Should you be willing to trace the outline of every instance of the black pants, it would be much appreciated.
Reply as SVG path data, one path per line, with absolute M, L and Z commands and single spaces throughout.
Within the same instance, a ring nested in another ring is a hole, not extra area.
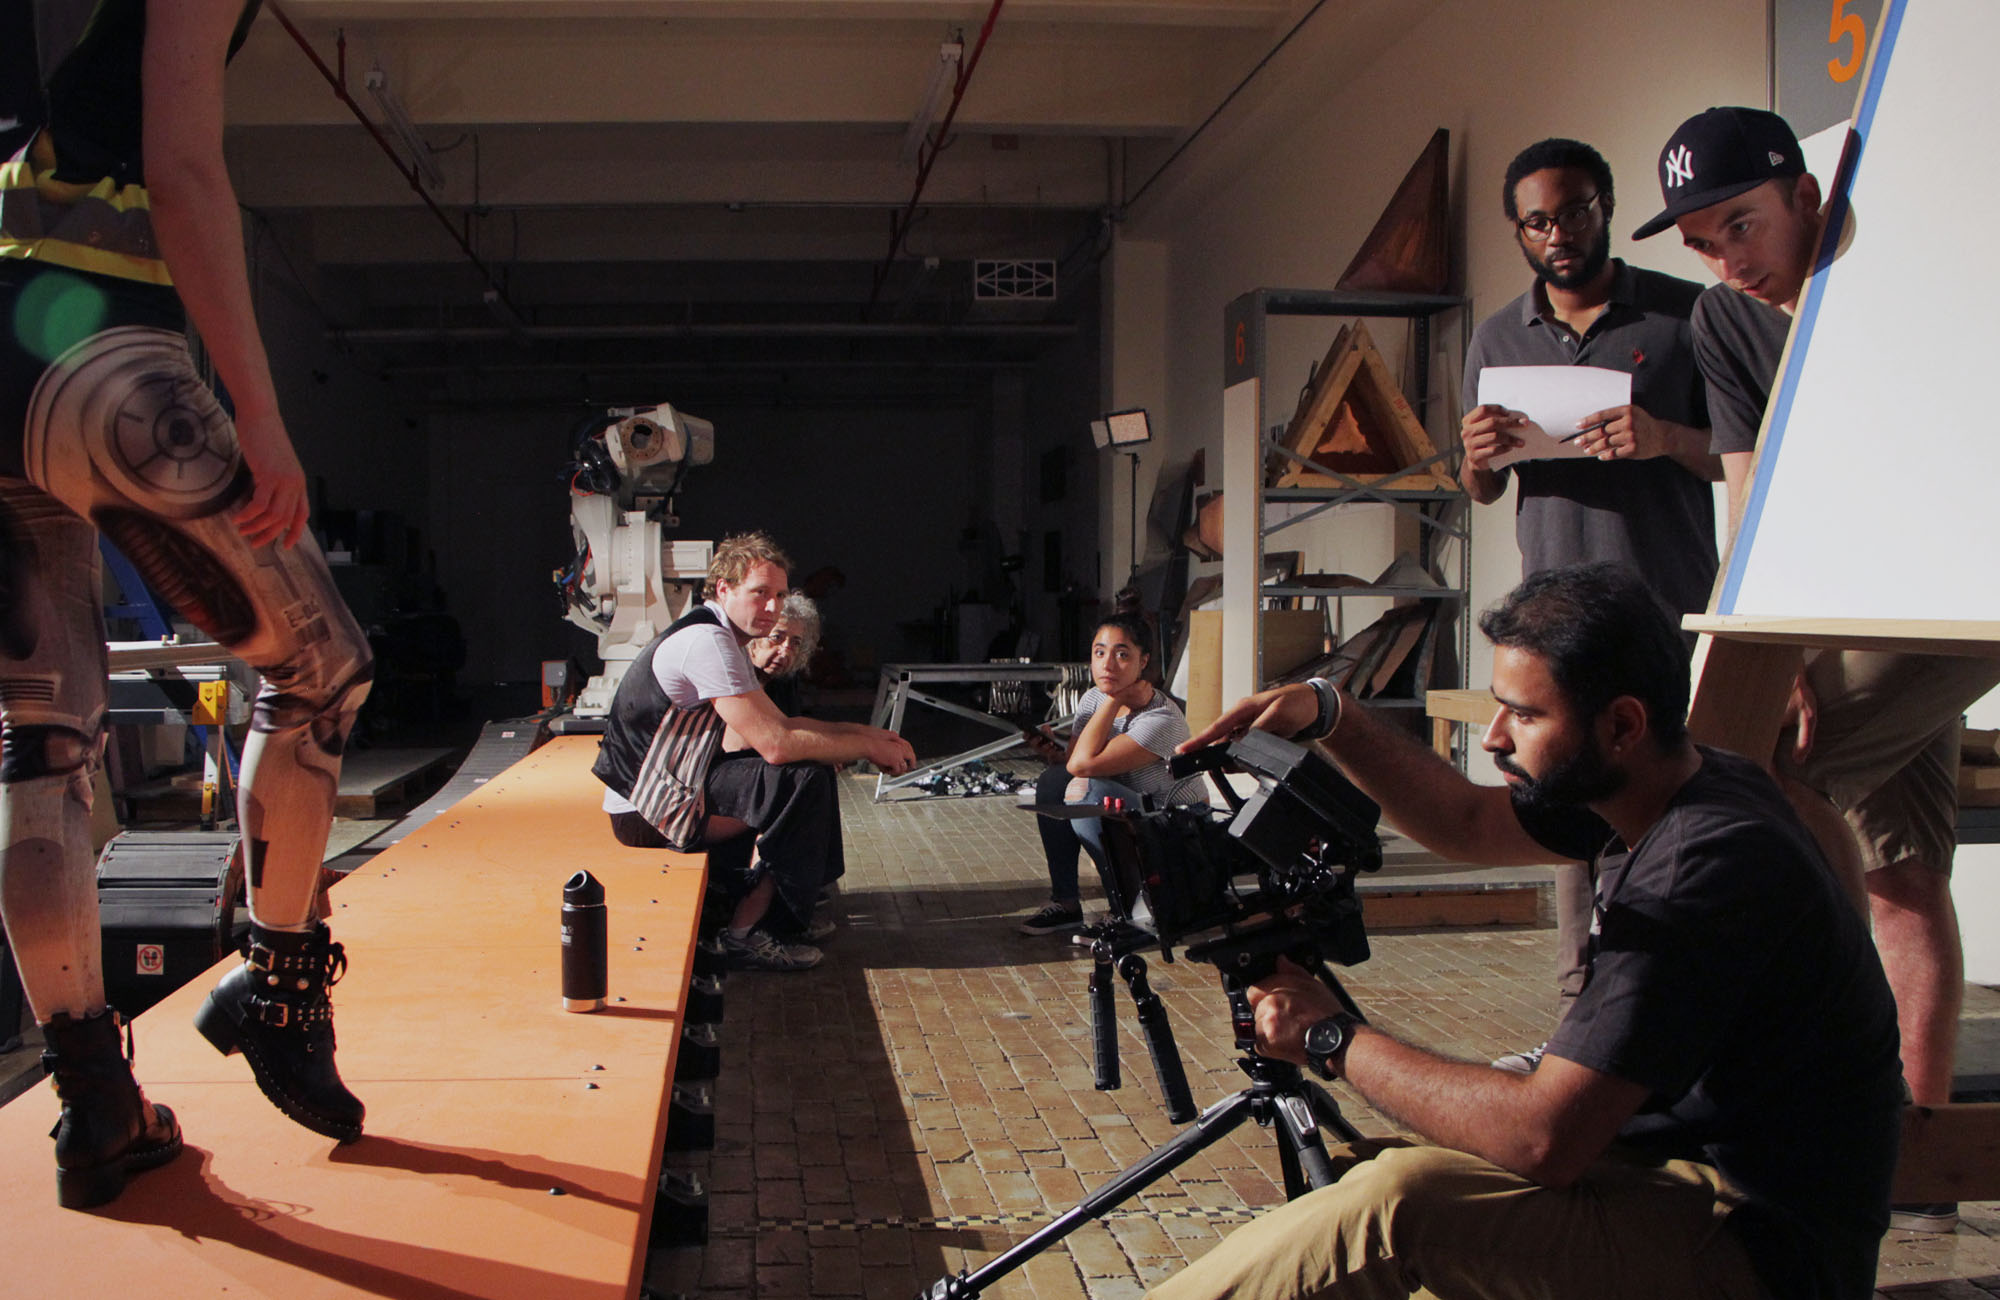
M 821 888 L 844 874 L 845 868 L 836 783 L 830 765 L 806 761 L 774 766 L 749 750 L 719 754 L 710 769 L 705 788 L 708 814 L 737 818 L 750 826 L 755 834 L 756 856 L 740 870 L 740 886 L 746 892 L 768 871 L 776 882 L 777 901 L 787 915 L 777 919 L 779 929 L 796 929 L 810 919 Z M 726 851 L 711 863 L 726 871 L 735 865 Z
M 741 898 L 769 872 L 776 882 L 778 914 L 770 922 L 779 932 L 797 932 L 810 920 L 820 889 L 845 873 L 837 791 L 832 767 L 814 761 L 772 766 L 753 750 L 718 753 L 710 768 L 705 787 L 707 814 L 732 817 L 751 826 L 751 833 L 708 845 L 711 884 L 733 898 Z M 611 815 L 614 836 L 624 845 L 643 848 L 668 848 L 665 838 L 636 811 Z

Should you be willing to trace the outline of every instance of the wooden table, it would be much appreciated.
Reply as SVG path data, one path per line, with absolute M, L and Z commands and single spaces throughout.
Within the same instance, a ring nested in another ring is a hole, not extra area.
M 625 848 L 612 839 L 590 768 L 596 739 L 581 736 L 550 742 L 360 869 L 334 891 L 333 929 L 353 964 L 335 991 L 342 1075 L 368 1106 L 367 1137 L 343 1147 L 289 1122 L 259 1094 L 241 1057 L 222 1058 L 192 1030 L 192 1013 L 224 968 L 182 989 L 136 1021 L 137 1072 L 150 1097 L 175 1108 L 188 1146 L 169 1166 L 135 1176 L 118 1202 L 91 1213 L 57 1209 L 49 1129 L 57 1108 L 44 1088 L 0 1108 L 0 1220 L 7 1228 L 9 1293 L 25 1296 L 453 1297 L 563 1296 L 605 1300 L 636 1295 L 642 1275 L 705 873 L 704 858 Z M 563 881 L 580 867 L 603 879 L 608 899 L 610 995 L 625 999 L 594 1015 L 564 1013 L 559 997 L 559 909 Z

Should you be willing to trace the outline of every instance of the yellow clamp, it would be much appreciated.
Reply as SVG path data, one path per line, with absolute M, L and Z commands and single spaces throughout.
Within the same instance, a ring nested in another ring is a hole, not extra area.
M 229 684 L 226 679 L 198 682 L 197 698 L 192 714 L 192 720 L 196 725 L 221 726 L 226 724 Z

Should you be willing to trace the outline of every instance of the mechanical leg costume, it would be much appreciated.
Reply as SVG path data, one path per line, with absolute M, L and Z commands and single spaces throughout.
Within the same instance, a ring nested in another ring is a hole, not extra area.
M 21 478 L 0 477 L 0 905 L 36 1019 L 91 1016 L 104 1008 L 89 823 L 93 779 L 102 757 L 106 679 L 95 532 L 101 529 L 126 554 L 156 592 L 263 675 L 243 764 L 241 815 L 255 937 L 314 935 L 320 864 L 331 819 L 343 746 L 372 679 L 368 642 L 336 592 L 323 557 L 310 535 L 290 550 L 246 543 L 229 513 L 249 489 L 233 426 L 192 365 L 184 337 L 167 329 L 128 325 L 99 331 L 70 348 L 42 371 L 23 407 L 16 384 L 0 388 L 23 436 Z M 4 363 L 18 377 L 25 361 L 18 351 Z

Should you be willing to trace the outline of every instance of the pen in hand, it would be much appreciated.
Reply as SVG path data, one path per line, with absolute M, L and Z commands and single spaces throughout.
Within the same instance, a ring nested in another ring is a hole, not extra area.
M 1556 440 L 1559 443 L 1569 443 L 1588 434 L 1602 430 L 1608 425 L 1609 421 L 1600 421 Z

